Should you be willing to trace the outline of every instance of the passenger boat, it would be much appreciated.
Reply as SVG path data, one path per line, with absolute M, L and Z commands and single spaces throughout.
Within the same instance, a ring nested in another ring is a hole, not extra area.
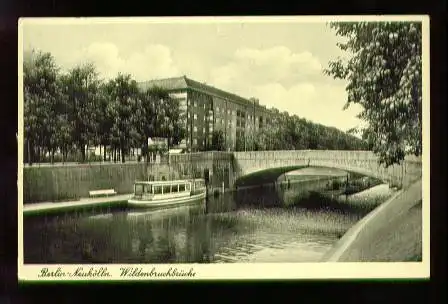
M 127 202 L 130 206 L 150 208 L 174 206 L 192 202 L 204 199 L 206 195 L 205 179 L 193 179 L 191 180 L 182 180 L 160 181 L 136 181 L 134 184 L 134 193 L 132 198 Z

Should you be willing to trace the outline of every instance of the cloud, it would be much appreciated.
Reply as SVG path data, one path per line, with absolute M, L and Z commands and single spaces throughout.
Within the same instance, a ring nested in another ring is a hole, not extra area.
M 322 67 L 318 59 L 313 56 L 310 52 L 293 53 L 290 49 L 284 46 L 279 46 L 263 50 L 246 48 L 238 49 L 235 53 L 235 57 L 242 62 L 250 62 L 254 65 L 264 67 L 271 66 L 280 71 L 290 68 L 291 69 L 296 68 L 299 66 L 310 70 L 319 71 Z
M 140 81 L 156 78 L 160 78 L 177 76 L 181 73 L 174 63 L 171 54 L 171 50 L 167 47 L 163 45 L 146 45 L 142 50 L 137 50 L 126 56 L 120 53 L 118 48 L 115 44 L 106 42 L 101 43 L 95 42 L 79 51 L 74 53 L 70 61 L 71 66 L 84 62 L 93 62 L 97 68 L 100 75 L 106 79 L 114 78 L 119 73 L 128 73 L 132 75 L 135 80 Z
M 309 52 L 294 53 L 288 48 L 284 46 L 277 46 L 272 48 L 264 49 L 240 48 L 235 51 L 232 61 L 215 69 L 211 73 L 212 81 L 218 85 L 225 86 L 229 86 L 231 83 L 243 80 L 257 85 L 268 83 L 282 83 L 286 85 L 292 85 L 299 80 L 306 80 L 311 77 L 312 78 L 321 77 L 322 66 L 319 60 Z

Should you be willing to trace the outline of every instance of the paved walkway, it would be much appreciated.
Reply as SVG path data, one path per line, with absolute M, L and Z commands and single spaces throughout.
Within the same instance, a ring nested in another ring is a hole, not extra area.
M 126 194 L 124 195 L 118 195 L 106 197 L 88 198 L 83 198 L 79 200 L 74 201 L 58 202 L 44 202 L 40 203 L 24 204 L 23 209 L 23 213 L 26 213 L 39 211 L 54 210 L 68 208 L 105 205 L 112 203 L 116 203 L 126 201 L 131 198 L 132 194 Z
M 324 256 L 323 261 L 332 262 L 355 262 L 368 261 L 372 262 L 399 261 L 397 262 L 412 260 L 421 259 L 422 251 L 422 182 L 421 180 L 414 183 L 408 188 L 398 192 L 387 201 L 375 209 L 353 227 L 345 234 L 331 251 Z

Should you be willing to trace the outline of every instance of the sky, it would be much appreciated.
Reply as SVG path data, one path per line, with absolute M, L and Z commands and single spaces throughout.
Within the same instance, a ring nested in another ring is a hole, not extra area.
M 269 22 L 264 19 L 257 21 L 234 20 L 230 22 L 217 19 L 202 20 L 192 19 L 185 19 L 181 22 L 163 20 L 154 22 L 121 22 L 111 21 L 98 23 L 86 22 L 81 20 L 77 22 L 52 23 L 23 23 L 23 45 L 24 51 L 35 49 L 51 53 L 62 70 L 67 71 L 78 64 L 93 62 L 102 78 L 107 80 L 116 76 L 119 72 L 131 74 L 135 80 L 140 81 L 185 75 L 190 78 L 239 95 L 246 98 L 254 97 L 259 99 L 261 104 L 279 109 L 327 126 L 332 126 L 345 131 L 361 124 L 356 115 L 361 109 L 352 104 L 347 110 L 342 110 L 347 98 L 345 81 L 337 80 L 323 74 L 323 68 L 327 67 L 329 61 L 344 55 L 335 44 L 341 40 L 325 22 Z

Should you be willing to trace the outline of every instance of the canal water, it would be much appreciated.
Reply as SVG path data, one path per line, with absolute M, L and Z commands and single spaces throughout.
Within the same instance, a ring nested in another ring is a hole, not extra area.
M 387 199 L 393 192 L 388 186 L 381 184 L 352 195 L 343 195 L 326 184 L 317 190 L 300 183 L 290 182 L 282 185 L 264 186 L 227 193 L 187 206 L 161 210 L 149 211 L 123 208 L 114 210 L 108 209 L 67 213 L 55 215 L 24 217 L 24 263 L 216 263 L 249 262 L 317 262 L 348 229 L 379 204 Z

